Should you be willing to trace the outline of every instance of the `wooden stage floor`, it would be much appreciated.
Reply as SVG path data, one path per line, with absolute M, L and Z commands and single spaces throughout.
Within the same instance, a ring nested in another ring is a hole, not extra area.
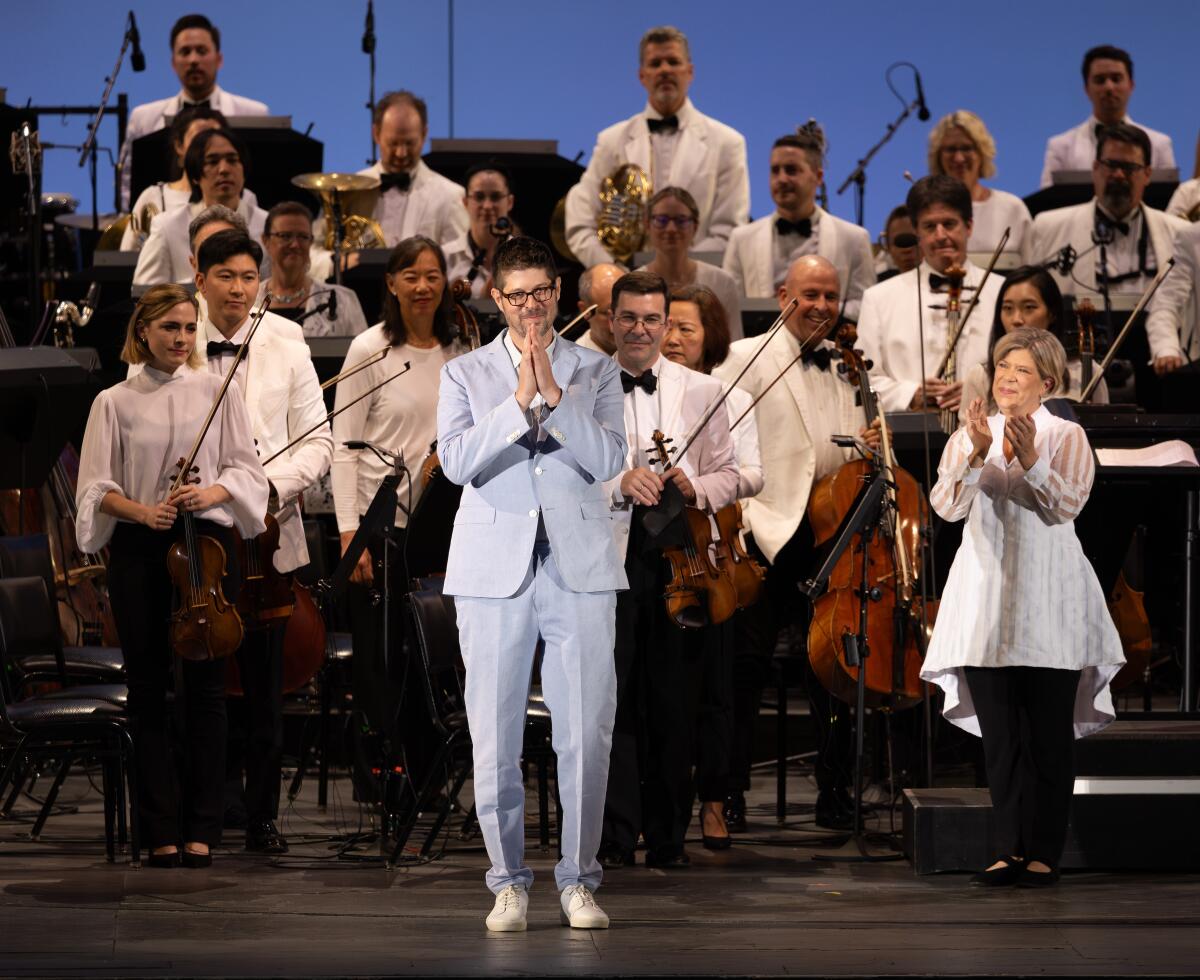
M 670 873 L 638 867 L 611 873 L 598 897 L 614 921 L 608 932 L 577 932 L 559 926 L 552 857 L 537 850 L 535 827 L 530 823 L 531 864 L 537 874 L 527 934 L 487 934 L 482 921 L 492 902 L 482 883 L 485 859 L 478 840 L 464 845 L 452 835 L 444 858 L 394 872 L 338 856 L 326 836 L 356 829 L 359 818 L 344 781 L 333 784 L 336 805 L 320 815 L 312 801 L 315 780 L 281 821 L 294 843 L 292 854 L 276 861 L 225 848 L 208 871 L 140 869 L 104 863 L 99 798 L 81 777 L 69 780 L 60 799 L 80 809 L 51 819 L 41 842 L 28 841 L 29 819 L 0 823 L 0 976 L 316 976 L 422 974 L 791 974 L 795 975 L 1008 974 L 1106 975 L 1195 973 L 1200 955 L 1200 875 L 1072 874 L 1048 892 L 970 889 L 963 875 L 917 878 L 906 863 L 827 863 L 811 820 L 811 806 L 796 802 L 787 828 L 774 824 L 772 781 L 765 773 L 751 798 L 751 834 L 729 851 L 714 854 L 692 844 L 692 868 Z M 813 799 L 806 779 L 796 773 L 790 789 L 799 801 Z M 356 854 L 370 857 L 378 849 L 365 846 Z

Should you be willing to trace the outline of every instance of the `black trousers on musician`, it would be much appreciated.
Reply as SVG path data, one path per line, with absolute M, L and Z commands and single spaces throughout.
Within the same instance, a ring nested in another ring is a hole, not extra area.
M 699 711 L 696 725 L 695 790 L 700 802 L 724 802 L 730 791 L 730 770 L 732 751 L 734 718 L 733 665 L 735 642 L 734 619 L 704 630 Z
M 729 783 L 731 792 L 746 792 L 749 788 L 754 746 L 754 731 L 764 689 L 772 680 L 772 662 L 780 631 L 790 626 L 798 626 L 806 637 L 812 609 L 810 601 L 798 589 L 796 584 L 810 576 L 818 559 L 809 524 L 805 519 L 787 544 L 782 547 L 771 564 L 749 536 L 749 553 L 767 569 L 762 598 L 752 608 L 739 612 L 736 618 L 733 663 L 733 734 Z M 817 679 L 805 654 L 801 659 L 801 669 L 817 739 L 814 775 L 820 792 L 825 793 L 846 787 L 852 780 L 853 741 L 849 707 L 831 695 Z
M 287 620 L 278 620 L 263 628 L 246 630 L 244 641 L 236 656 L 243 695 L 229 698 L 229 758 L 231 783 L 242 792 L 248 825 L 277 819 L 282 777 L 283 733 L 283 649 Z
M 1074 783 L 1074 707 L 1080 671 L 1030 667 L 964 668 L 964 672 L 981 729 L 989 789 L 993 805 L 995 836 L 998 856 L 1011 856 L 1040 861 L 1056 869 L 1064 846 Z
M 191 841 L 216 846 L 221 838 L 226 738 L 225 661 L 186 661 L 176 657 L 170 647 L 168 625 L 173 603 L 173 589 L 165 561 L 169 547 L 181 534 L 179 528 L 161 533 L 135 524 L 118 523 L 109 549 L 108 584 L 113 613 L 123 653 L 129 690 L 128 713 L 135 747 L 142 832 L 150 849 Z M 231 530 L 197 519 L 197 531 L 216 538 L 226 549 L 228 574 L 223 587 L 227 599 L 235 601 L 240 584 L 235 533 Z M 168 705 L 168 691 L 175 691 L 174 705 Z

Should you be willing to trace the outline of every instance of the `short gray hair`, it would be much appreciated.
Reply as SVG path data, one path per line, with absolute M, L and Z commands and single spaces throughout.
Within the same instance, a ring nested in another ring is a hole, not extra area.
M 208 206 L 201 211 L 189 222 L 188 231 L 189 250 L 194 254 L 195 250 L 194 244 L 197 236 L 204 227 L 212 223 L 219 222 L 228 224 L 237 230 L 248 235 L 249 231 L 247 222 L 239 213 L 220 204 Z
M 677 42 L 682 45 L 687 61 L 691 61 L 689 44 L 686 35 L 676 27 L 668 25 L 664 25 L 650 28 L 642 37 L 639 46 L 639 65 L 644 61 L 645 51 L 650 44 L 662 44 Z
M 1050 380 L 1054 383 L 1045 396 L 1053 395 L 1063 387 L 1067 360 L 1065 349 L 1059 339 L 1048 330 L 1028 327 L 1021 327 L 1008 332 L 997 341 L 992 351 L 992 364 L 997 365 L 1002 358 L 1013 350 L 1024 350 L 1028 351 L 1041 378 Z

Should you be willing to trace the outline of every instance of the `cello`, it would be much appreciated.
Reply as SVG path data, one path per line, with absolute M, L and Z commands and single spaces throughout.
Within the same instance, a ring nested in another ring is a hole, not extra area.
M 927 502 L 917 480 L 894 463 L 886 421 L 871 390 L 862 353 L 854 349 L 855 328 L 847 323 L 837 334 L 842 360 L 839 370 L 858 388 L 868 423 L 880 418 L 882 446 L 876 460 L 852 460 L 816 484 L 809 499 L 808 515 L 818 547 L 832 539 L 853 507 L 861 487 L 878 466 L 887 482 L 881 532 L 870 536 L 865 555 L 860 544 L 845 550 L 830 575 L 827 591 L 815 600 L 808 638 L 809 659 L 816 675 L 833 696 L 854 704 L 859 668 L 848 665 L 842 637 L 857 633 L 861 603 L 869 600 L 868 643 L 871 654 L 865 661 L 865 694 L 867 706 L 897 709 L 915 705 L 924 697 L 919 675 L 928 629 L 923 620 L 935 611 L 919 597 L 921 530 L 927 521 Z M 869 591 L 865 598 L 858 594 L 865 560 L 868 568 Z

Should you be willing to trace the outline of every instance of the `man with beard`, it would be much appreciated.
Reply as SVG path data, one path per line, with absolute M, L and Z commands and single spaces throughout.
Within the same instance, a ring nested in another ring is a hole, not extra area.
M 1142 199 L 1150 180 L 1152 160 L 1151 138 L 1141 129 L 1123 122 L 1101 130 L 1092 167 L 1095 197 L 1088 203 L 1041 213 L 1034 220 L 1031 252 L 1036 262 L 1047 261 L 1068 244 L 1080 255 L 1070 275 L 1055 274 L 1063 294 L 1091 300 L 1098 308 L 1103 308 L 1102 290 L 1106 283 L 1110 295 L 1125 294 L 1140 295 L 1175 251 L 1174 235 L 1187 225 L 1182 220 L 1145 206 Z M 1122 348 L 1122 356 L 1132 360 L 1138 375 L 1139 402 L 1154 389 L 1154 373 L 1163 374 L 1184 366 L 1183 351 L 1178 332 L 1154 330 L 1149 337 L 1141 326 L 1134 327 Z M 1103 240 L 1103 270 L 1101 266 L 1101 247 L 1093 247 Z

